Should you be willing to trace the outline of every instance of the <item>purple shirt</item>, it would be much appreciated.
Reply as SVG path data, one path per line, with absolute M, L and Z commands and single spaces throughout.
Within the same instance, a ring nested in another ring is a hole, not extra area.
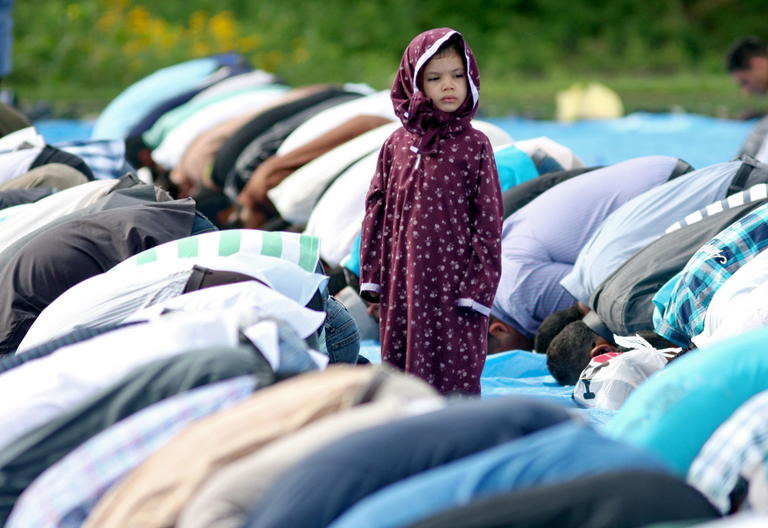
M 679 161 L 675 158 L 662 156 L 650 156 L 630 160 L 586 173 L 556 185 L 505 220 L 502 233 L 502 274 L 492 308 L 493 315 L 529 337 L 534 335 L 543 319 L 556 311 L 573 305 L 577 302 L 559 283 L 571 270 L 581 249 L 607 216 L 623 204 L 642 193 L 667 181 Z

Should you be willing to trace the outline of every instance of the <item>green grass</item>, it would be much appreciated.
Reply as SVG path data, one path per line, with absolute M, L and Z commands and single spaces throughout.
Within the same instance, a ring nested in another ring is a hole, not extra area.
M 626 113 L 641 111 L 656 112 L 682 111 L 725 118 L 738 118 L 748 112 L 768 110 L 768 100 L 742 96 L 727 74 L 637 75 L 623 74 L 619 76 L 595 75 L 582 75 L 533 78 L 510 77 L 503 79 L 482 79 L 481 91 L 483 102 L 482 110 L 485 115 L 495 116 L 518 115 L 528 117 L 552 119 L 555 114 L 555 98 L 557 93 L 577 83 L 599 82 L 616 91 L 622 99 Z
M 668 75 L 622 75 L 613 77 L 605 75 L 585 75 L 542 77 L 511 76 L 503 78 L 483 77 L 481 88 L 482 100 L 481 113 L 486 116 L 499 117 L 512 115 L 543 119 L 554 119 L 556 93 L 578 83 L 600 82 L 616 91 L 621 97 L 627 114 L 638 111 L 659 112 L 682 111 L 725 118 L 738 118 L 748 112 L 768 111 L 768 101 L 764 98 L 749 98 L 741 95 L 727 74 L 690 74 Z M 125 88 L 125 86 L 108 86 L 89 87 L 72 81 L 55 85 L 30 85 L 10 83 L 20 97 L 23 109 L 33 108 L 39 101 L 51 104 L 56 115 L 72 117 L 94 116 Z M 386 88 L 385 83 L 373 81 L 375 89 Z M 303 83 L 301 79 L 288 77 L 295 86 Z M 343 81 L 348 79 L 327 79 L 331 81 Z M 378 75 L 384 79 L 388 75 Z
M 575 83 L 600 82 L 619 92 L 627 112 L 680 110 L 723 117 L 736 117 L 749 110 L 766 110 L 766 102 L 742 97 L 723 70 L 723 55 L 735 36 L 764 32 L 764 0 L 688 0 L 684 2 L 617 0 L 595 4 L 592 0 L 486 0 L 482 8 L 457 0 L 387 0 L 383 2 L 357 2 L 350 0 L 297 0 L 288 2 L 236 0 L 194 0 L 158 2 L 154 0 L 69 0 L 65 2 L 16 2 L 14 12 L 14 67 L 4 84 L 18 91 L 24 109 L 43 101 L 51 104 L 58 115 L 89 115 L 97 112 L 127 86 L 161 67 L 231 49 L 242 53 L 254 66 L 273 71 L 295 86 L 325 82 L 366 82 L 376 88 L 386 88 L 408 40 L 428 27 L 452 26 L 461 30 L 472 45 L 482 70 L 482 113 L 493 116 L 518 115 L 551 119 L 555 113 L 555 95 Z

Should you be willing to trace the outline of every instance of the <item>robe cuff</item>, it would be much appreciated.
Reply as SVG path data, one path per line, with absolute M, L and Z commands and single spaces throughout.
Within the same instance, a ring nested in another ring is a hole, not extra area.
M 373 283 L 362 283 L 360 286 L 360 292 L 369 291 L 379 294 L 381 292 L 381 288 L 379 284 Z
M 469 308 L 485 316 L 489 316 L 491 309 L 477 302 L 470 298 L 460 298 L 457 302 L 457 306 Z

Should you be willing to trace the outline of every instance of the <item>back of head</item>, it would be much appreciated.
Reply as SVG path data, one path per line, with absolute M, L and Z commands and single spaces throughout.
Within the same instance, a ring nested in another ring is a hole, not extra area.
M 569 324 L 582 319 L 582 314 L 577 305 L 570 307 L 556 312 L 546 317 L 542 322 L 535 337 L 534 346 L 534 350 L 539 353 L 546 353 L 552 340 Z
M 576 383 L 580 374 L 590 361 L 590 352 L 595 345 L 597 334 L 591 331 L 587 325 L 580 321 L 576 321 L 567 325 L 552 341 L 547 349 L 547 367 L 556 381 L 562 385 L 572 385 Z
M 730 72 L 749 69 L 751 59 L 755 57 L 768 57 L 768 45 L 761 38 L 753 36 L 748 36 L 740 39 L 733 43 L 728 52 L 726 58 L 726 70 Z

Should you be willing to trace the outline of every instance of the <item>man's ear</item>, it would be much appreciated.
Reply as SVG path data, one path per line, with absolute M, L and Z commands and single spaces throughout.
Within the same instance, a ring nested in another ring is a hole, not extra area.
M 489 329 L 488 330 L 489 334 L 495 337 L 500 338 L 512 332 L 512 328 L 508 325 L 498 320 L 492 320 L 489 325 Z
M 607 353 L 616 352 L 617 348 L 613 345 L 608 343 L 604 343 L 596 346 L 590 351 L 590 359 L 600 355 Z

